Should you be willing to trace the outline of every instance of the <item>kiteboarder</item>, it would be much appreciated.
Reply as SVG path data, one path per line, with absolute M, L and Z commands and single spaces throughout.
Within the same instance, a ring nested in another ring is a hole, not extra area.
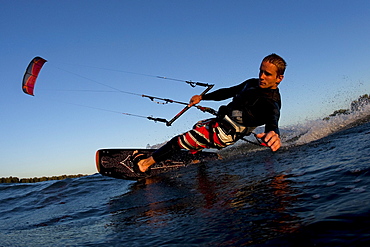
M 238 85 L 232 87 L 220 89 L 203 95 L 194 95 L 190 100 L 189 106 L 193 106 L 197 104 L 202 100 L 210 100 L 219 101 L 231 98 L 233 99 L 228 105 L 220 107 L 216 118 L 200 121 L 194 125 L 193 129 L 183 134 L 176 136 L 156 151 L 149 158 L 139 152 L 135 152 L 132 156 L 132 160 L 134 167 L 134 171 L 139 174 L 149 172 L 150 166 L 158 162 L 165 160 L 175 152 L 184 149 L 194 152 L 207 148 L 215 148 L 220 149 L 233 144 L 241 138 L 252 133 L 257 126 L 265 125 L 265 131 L 256 135 L 260 139 L 273 151 L 279 150 L 281 143 L 279 133 L 278 122 L 280 117 L 281 101 L 278 85 L 283 80 L 286 64 L 283 58 L 273 53 L 267 56 L 262 60 L 259 71 L 259 78 L 255 78 L 247 80 Z

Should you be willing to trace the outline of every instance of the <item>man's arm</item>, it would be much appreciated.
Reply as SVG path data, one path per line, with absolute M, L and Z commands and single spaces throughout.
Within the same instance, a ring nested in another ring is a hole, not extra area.
M 227 99 L 233 97 L 243 89 L 248 81 L 252 80 L 254 79 L 249 79 L 235 86 L 233 86 L 229 88 L 222 88 L 210 93 L 208 93 L 202 96 L 200 95 L 195 95 L 190 99 L 188 107 L 189 106 L 190 107 L 194 105 L 199 103 L 202 100 L 210 100 L 219 101 Z
M 280 106 L 278 103 L 274 102 L 272 105 L 271 112 L 270 114 L 266 113 L 269 119 L 266 123 L 265 128 L 265 132 L 263 133 L 257 134 L 257 137 L 261 139 L 266 143 L 268 147 L 270 147 L 272 151 L 277 151 L 281 146 L 280 132 L 278 127 L 278 123 L 280 116 Z

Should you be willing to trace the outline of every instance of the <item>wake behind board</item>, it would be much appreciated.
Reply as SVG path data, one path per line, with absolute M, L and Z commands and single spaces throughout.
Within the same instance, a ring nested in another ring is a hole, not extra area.
M 155 176 L 159 174 L 175 170 L 188 165 L 200 162 L 200 161 L 215 160 L 219 159 L 218 154 L 210 152 L 199 152 L 195 154 L 190 154 L 189 151 L 181 151 L 171 157 L 165 161 L 154 164 L 147 175 L 143 176 L 143 174 L 136 174 L 133 169 L 130 159 L 134 151 L 137 150 L 145 155 L 150 156 L 156 149 L 101 149 L 96 152 L 96 165 L 99 173 L 105 176 L 129 180 L 137 180 L 142 178 Z

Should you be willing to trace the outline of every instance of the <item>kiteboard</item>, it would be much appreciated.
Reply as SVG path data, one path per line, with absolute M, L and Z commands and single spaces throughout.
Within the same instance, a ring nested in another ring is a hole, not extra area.
M 101 149 L 96 151 L 96 166 L 99 173 L 106 176 L 128 180 L 137 180 L 154 176 L 181 168 L 189 165 L 207 161 L 220 159 L 219 155 L 214 152 L 198 152 L 192 155 L 189 151 L 183 150 L 170 157 L 166 160 L 152 165 L 149 172 L 138 174 L 134 172 L 131 158 L 136 150 L 148 156 L 149 156 L 157 149 Z

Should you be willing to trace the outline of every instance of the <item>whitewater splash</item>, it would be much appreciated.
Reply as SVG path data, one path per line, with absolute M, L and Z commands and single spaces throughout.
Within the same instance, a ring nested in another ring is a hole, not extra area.
M 281 129 L 282 142 L 283 140 L 283 146 L 301 145 L 309 143 L 318 140 L 336 132 L 352 127 L 359 125 L 367 121 L 370 117 L 370 105 L 368 104 L 361 107 L 354 111 L 344 114 L 333 116 L 329 118 L 306 121 L 306 122 L 285 128 Z
M 370 104 L 367 102 L 361 106 L 357 105 L 352 111 L 348 110 L 344 114 L 340 114 L 323 119 L 309 120 L 298 124 L 280 128 L 282 144 L 282 147 L 288 148 L 290 147 L 303 145 L 320 139 L 342 130 L 360 125 L 370 120 Z M 224 158 L 236 158 L 234 156 L 251 154 L 251 152 L 265 149 L 265 147 L 253 145 L 242 140 L 240 140 L 234 145 L 218 151 L 219 154 Z M 259 133 L 264 131 L 264 127 L 258 127 L 254 132 Z M 256 142 L 252 134 L 246 138 L 252 142 Z

